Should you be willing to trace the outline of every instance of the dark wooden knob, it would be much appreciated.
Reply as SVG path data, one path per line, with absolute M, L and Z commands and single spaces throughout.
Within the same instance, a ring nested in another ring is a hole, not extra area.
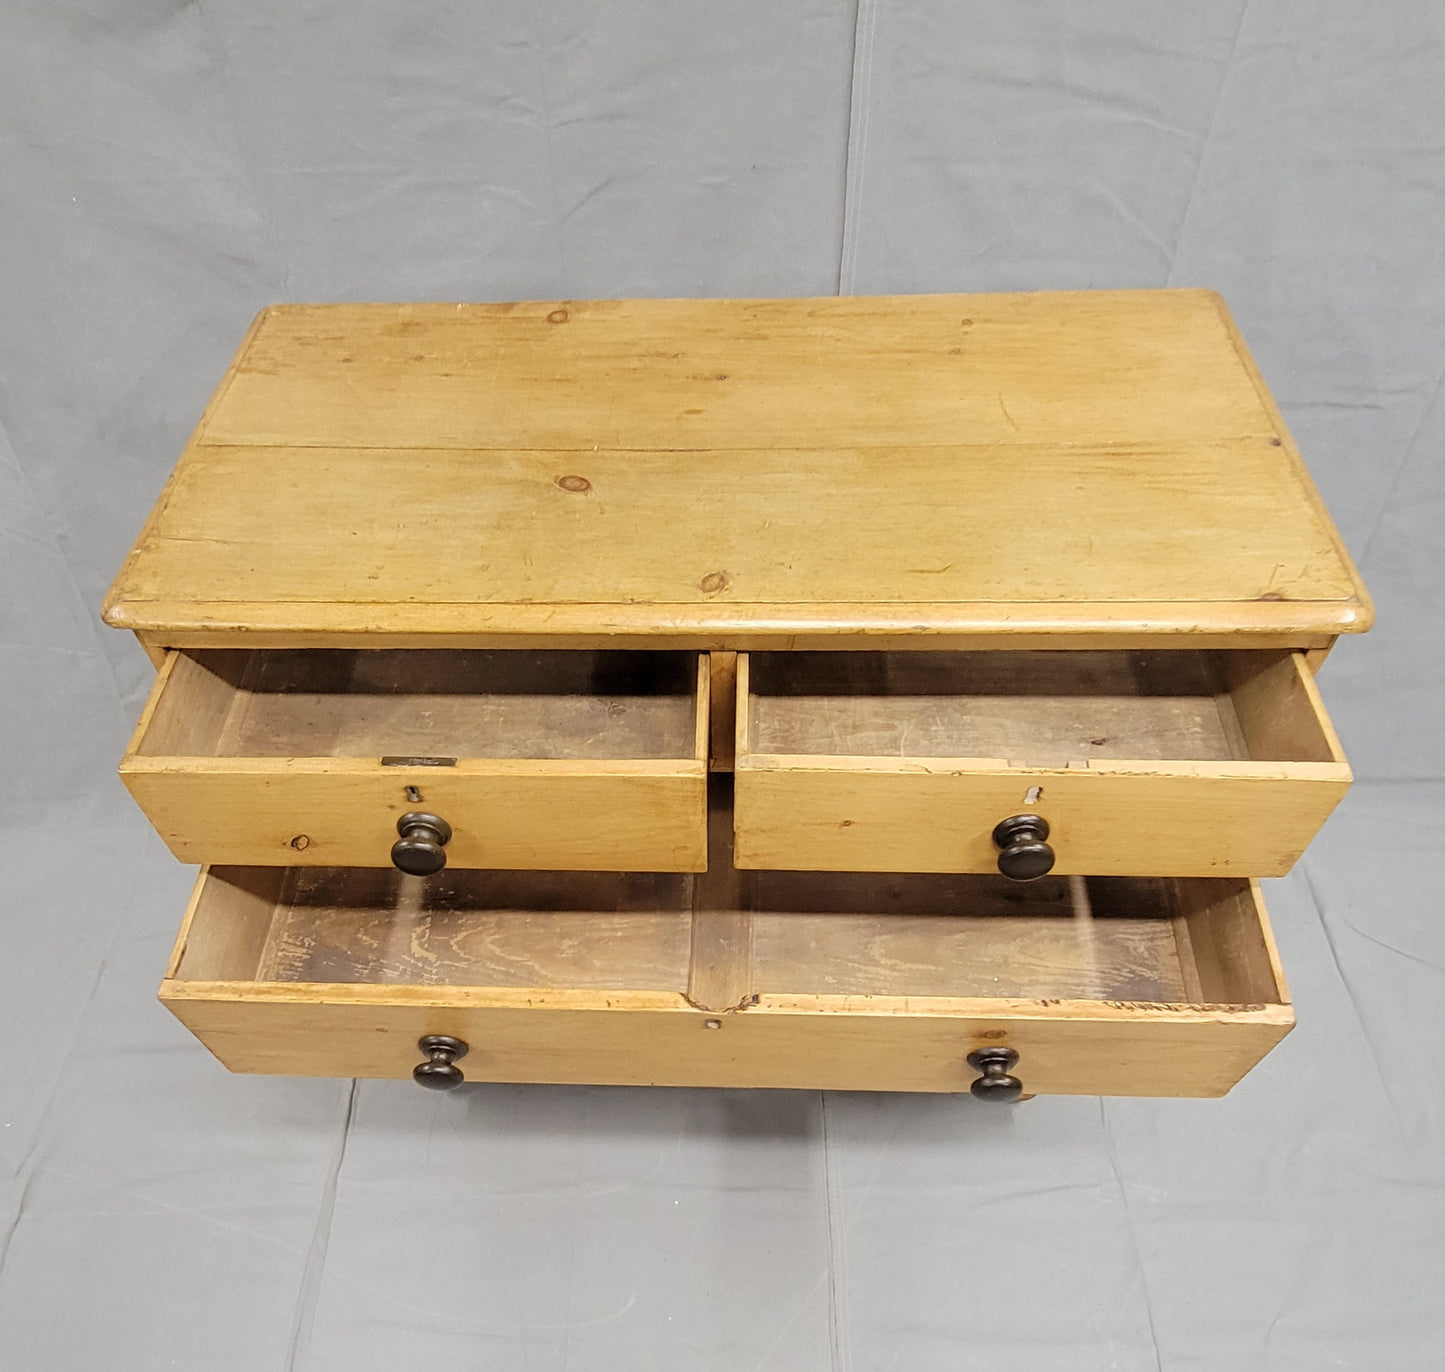
M 425 876 L 440 872 L 446 865 L 445 846 L 452 838 L 452 828 L 443 818 L 427 812 L 408 812 L 400 817 L 396 825 L 400 836 L 391 849 L 391 860 L 399 870 L 410 875 Z
M 445 1035 L 425 1035 L 418 1042 L 419 1049 L 428 1057 L 413 1069 L 413 1078 L 421 1086 L 435 1090 L 452 1090 L 465 1082 L 464 1073 L 454 1063 L 467 1055 L 468 1046 L 464 1041 Z
M 1020 1059 L 1017 1051 L 1007 1047 L 991 1047 L 973 1051 L 966 1056 L 968 1065 L 981 1074 L 970 1086 L 971 1093 L 976 1099 L 1005 1103 L 1017 1102 L 1023 1092 L 1022 1082 L 1010 1073 Z
M 1001 874 L 1015 881 L 1030 881 L 1042 877 L 1052 869 L 1055 861 L 1054 849 L 1046 842 L 1051 828 L 1042 817 L 1030 814 L 1018 814 L 1003 820 L 993 829 L 992 840 L 1000 850 L 997 865 Z

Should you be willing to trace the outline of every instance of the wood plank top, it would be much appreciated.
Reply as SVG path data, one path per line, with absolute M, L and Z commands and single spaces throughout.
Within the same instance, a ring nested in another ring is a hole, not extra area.
M 1143 642 L 1174 635 L 1312 645 L 1370 626 L 1370 601 L 1221 300 L 1209 291 L 1175 290 L 807 299 L 276 306 L 258 316 L 105 603 L 105 620 L 174 646 L 617 644 L 715 647 L 824 646 L 849 636 L 950 643 Z

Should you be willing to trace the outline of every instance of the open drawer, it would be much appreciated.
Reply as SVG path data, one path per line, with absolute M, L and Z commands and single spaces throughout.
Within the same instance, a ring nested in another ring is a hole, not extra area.
M 198 650 L 169 652 L 120 770 L 126 785 L 172 850 L 184 862 L 380 867 L 395 860 L 416 871 L 438 867 L 690 871 L 706 866 L 707 657 L 688 653 L 556 651 Z M 439 817 L 446 828 L 410 822 L 415 817 Z
M 1050 878 L 1022 887 L 997 876 L 869 875 L 735 871 L 717 855 L 706 878 L 668 874 L 447 872 L 427 881 L 381 870 L 211 867 L 201 874 L 160 995 L 164 1003 L 233 1071 L 404 1079 L 423 1060 L 422 1037 L 446 1035 L 469 1050 L 451 1063 L 469 1080 L 959 1092 L 979 1079 L 967 1058 L 978 1049 L 1012 1049 L 1022 1092 L 1210 1096 L 1225 1093 L 1294 1023 L 1256 883 L 1240 880 Z
M 1302 653 L 1283 651 L 1178 651 L 1039 651 L 739 654 L 736 771 L 737 863 L 746 868 L 980 873 L 1004 869 L 1028 877 L 1053 858 L 1053 872 L 1096 875 L 1277 876 L 1288 871 L 1349 786 L 1350 773 Z M 1022 823 L 1000 833 L 1001 821 L 1041 817 L 1048 830 Z

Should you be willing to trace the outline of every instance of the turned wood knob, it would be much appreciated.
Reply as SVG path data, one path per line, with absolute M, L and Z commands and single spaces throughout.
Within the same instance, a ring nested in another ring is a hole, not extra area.
M 463 1071 L 455 1065 L 456 1060 L 466 1056 L 469 1046 L 462 1040 L 444 1035 L 425 1035 L 418 1042 L 418 1047 L 428 1058 L 413 1069 L 413 1078 L 421 1086 L 435 1090 L 452 1090 L 465 1082 Z
M 440 872 L 446 865 L 445 846 L 452 838 L 452 828 L 443 818 L 427 812 L 408 812 L 400 817 L 396 825 L 400 836 L 391 849 L 391 860 L 399 870 L 410 875 L 425 876 Z
M 1017 1051 L 1007 1047 L 991 1047 L 973 1051 L 967 1055 L 967 1065 L 982 1074 L 971 1083 L 970 1090 L 974 1097 L 981 1100 L 1009 1103 L 1017 1101 L 1023 1093 L 1023 1086 L 1020 1080 L 1010 1073 L 1020 1059 Z
M 1031 814 L 1018 814 L 1002 820 L 993 831 L 992 838 L 995 845 L 1001 850 L 997 862 L 998 869 L 1004 876 L 1017 881 L 1030 881 L 1042 877 L 1052 869 L 1055 861 L 1054 849 L 1046 842 L 1051 828 L 1042 817 Z

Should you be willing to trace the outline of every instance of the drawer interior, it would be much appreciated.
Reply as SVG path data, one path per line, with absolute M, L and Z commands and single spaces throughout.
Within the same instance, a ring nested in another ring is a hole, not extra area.
M 700 1009 L 731 1009 L 768 994 L 1097 1000 L 1141 1004 L 1275 1005 L 1285 1001 L 1253 886 L 1236 879 L 1048 878 L 1022 887 L 995 876 L 734 871 L 716 836 L 713 862 L 706 875 L 450 871 L 426 881 L 385 870 L 215 867 L 206 871 L 169 975 L 176 981 L 676 991 Z M 724 810 L 713 835 L 727 828 Z
M 666 874 L 447 871 L 425 880 L 382 868 L 210 868 L 174 974 L 178 979 L 390 985 L 685 989 L 689 956 L 688 875 Z
M 1034 767 L 1075 767 L 1096 759 L 1303 762 L 1344 762 L 1301 654 L 1281 651 L 1213 651 L 1178 649 L 1143 651 L 1061 651 L 750 653 L 739 669 L 747 679 L 746 708 L 739 732 L 740 754 L 987 758 Z
M 132 749 L 141 756 L 269 757 L 435 757 L 597 759 L 678 759 L 699 756 L 698 655 L 685 652 L 465 650 L 316 650 L 186 650 L 172 654 Z
M 1247 932 L 1255 917 L 1248 882 L 1219 881 L 1200 890 L 1182 880 L 1141 878 L 1051 878 L 1023 887 L 992 875 L 753 873 L 751 976 L 754 987 L 786 993 L 921 997 L 988 997 L 1176 1003 L 1239 1003 L 1278 999 L 1263 941 Z M 1207 947 L 1223 936 L 1249 952 L 1237 958 L 1200 957 L 1191 929 Z

